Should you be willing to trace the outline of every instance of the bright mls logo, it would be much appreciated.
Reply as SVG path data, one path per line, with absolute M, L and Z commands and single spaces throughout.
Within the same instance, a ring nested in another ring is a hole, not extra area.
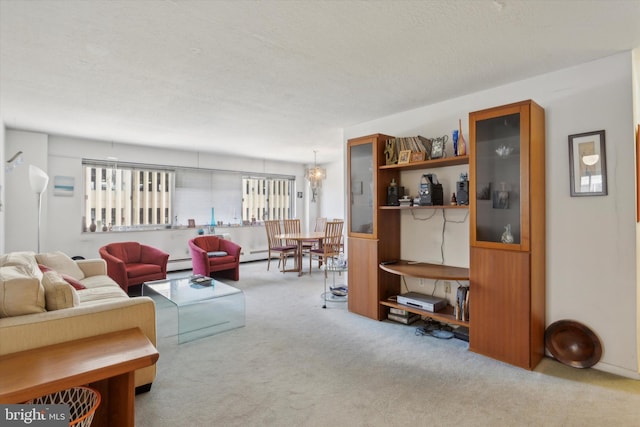
M 70 410 L 67 404 L 36 405 L 32 404 L 11 404 L 7 405 L 0 405 L 0 427 L 21 426 L 58 427 L 67 427 L 69 424 L 69 416 Z

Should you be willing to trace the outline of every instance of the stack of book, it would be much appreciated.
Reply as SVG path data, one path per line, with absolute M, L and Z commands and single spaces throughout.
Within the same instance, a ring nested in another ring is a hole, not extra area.
M 403 198 L 399 199 L 399 205 L 402 206 L 412 206 L 413 201 L 412 200 L 409 196 L 404 196 Z
M 405 310 L 394 308 L 390 308 L 390 311 L 388 315 L 388 319 L 397 322 L 407 325 L 413 323 L 422 317 L 418 314 L 412 313 Z
M 413 153 L 424 153 L 419 160 L 429 160 L 430 158 L 432 141 L 430 139 L 417 135 L 419 136 L 413 137 L 399 137 L 388 140 L 387 142 L 392 144 L 396 149 L 398 153 L 401 151 L 409 150 Z

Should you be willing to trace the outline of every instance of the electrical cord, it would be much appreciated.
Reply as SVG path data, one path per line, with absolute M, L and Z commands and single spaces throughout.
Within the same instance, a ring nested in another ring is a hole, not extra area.
M 454 335 L 452 331 L 453 329 L 452 327 L 446 324 L 427 318 L 425 321 L 425 326 L 419 327 L 416 328 L 415 333 L 416 336 L 432 336 L 436 338 L 443 339 L 451 339 Z
M 444 253 L 445 235 L 445 231 L 446 225 L 449 221 L 451 223 L 458 224 L 465 223 L 468 217 L 469 213 L 467 209 L 464 219 L 460 221 L 448 220 L 446 217 L 446 210 L 442 209 L 443 222 L 442 226 L 441 241 L 441 245 L 440 247 L 442 264 L 444 265 L 445 261 L 444 260 Z

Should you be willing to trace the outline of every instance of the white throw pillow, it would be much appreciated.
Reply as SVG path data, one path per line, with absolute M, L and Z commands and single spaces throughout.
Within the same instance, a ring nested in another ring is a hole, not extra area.
M 51 311 L 79 306 L 79 297 L 74 287 L 64 280 L 60 274 L 54 271 L 48 271 L 43 274 L 43 278 L 42 282 L 45 292 L 46 310 Z
M 46 311 L 45 304 L 44 288 L 38 277 L 31 276 L 31 268 L 27 265 L 12 265 L 0 267 L 0 317 L 10 317 L 42 312 Z
M 83 271 L 78 266 L 74 260 L 64 253 L 59 251 L 46 253 L 36 255 L 37 263 L 42 264 L 60 273 L 68 275 L 77 280 L 81 280 L 85 278 Z

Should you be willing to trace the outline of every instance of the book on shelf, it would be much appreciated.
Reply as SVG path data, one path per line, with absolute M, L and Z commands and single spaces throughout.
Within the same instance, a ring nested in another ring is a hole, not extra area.
M 393 145 L 399 154 L 402 151 L 412 151 L 411 161 L 415 161 L 430 160 L 431 148 L 432 143 L 430 139 L 418 135 L 413 137 L 398 137 L 387 140 L 387 142 Z
M 399 315 L 391 313 L 389 313 L 387 317 L 388 319 L 399 323 L 406 324 L 411 324 L 418 320 L 420 320 L 421 316 L 417 314 L 409 313 L 409 315 Z
M 406 310 L 392 307 L 390 307 L 389 310 L 391 314 L 393 314 L 403 316 L 408 316 L 413 313 L 411 313 Z

